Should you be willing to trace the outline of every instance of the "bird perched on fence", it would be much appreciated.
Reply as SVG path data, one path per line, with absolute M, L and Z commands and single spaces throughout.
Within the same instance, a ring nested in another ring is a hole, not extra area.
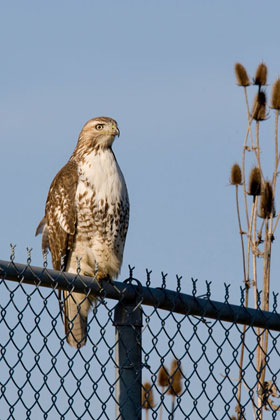
M 42 246 L 43 252 L 50 250 L 54 269 L 63 269 L 68 272 L 77 273 L 77 258 L 80 262 L 80 273 L 84 275 L 96 276 L 98 280 L 107 277 L 112 279 L 118 276 L 121 267 L 129 217 L 129 200 L 125 181 L 112 149 L 112 144 L 116 136 L 120 134 L 116 121 L 107 117 L 98 117 L 90 120 L 84 125 L 78 139 L 77 145 L 67 164 L 59 171 L 51 184 L 46 203 L 45 214 L 36 231 L 36 235 L 42 232 Z M 82 293 L 74 293 L 64 292 L 64 310 L 66 339 L 71 346 L 80 347 L 86 343 L 87 331 L 87 318 L 91 300 Z

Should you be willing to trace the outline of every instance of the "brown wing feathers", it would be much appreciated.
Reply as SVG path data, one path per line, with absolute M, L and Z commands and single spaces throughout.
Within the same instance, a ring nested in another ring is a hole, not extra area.
M 78 180 L 78 172 L 77 163 L 73 161 L 69 161 L 58 173 L 51 184 L 46 204 L 46 210 L 44 219 L 42 220 L 37 229 L 36 234 L 42 232 L 44 237 L 47 232 L 47 238 L 48 246 L 51 252 L 53 265 L 54 269 L 61 270 L 61 262 L 64 258 L 64 267 L 66 264 L 65 258 L 72 247 L 76 226 L 76 218 L 75 197 Z

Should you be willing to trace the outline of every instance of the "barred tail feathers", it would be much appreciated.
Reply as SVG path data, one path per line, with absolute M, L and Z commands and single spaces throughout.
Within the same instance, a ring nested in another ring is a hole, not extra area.
M 66 340 L 68 344 L 76 348 L 79 348 L 85 345 L 87 340 L 87 318 L 91 303 L 90 299 L 86 295 L 82 293 L 71 293 L 64 291 L 64 322 L 65 328 Z

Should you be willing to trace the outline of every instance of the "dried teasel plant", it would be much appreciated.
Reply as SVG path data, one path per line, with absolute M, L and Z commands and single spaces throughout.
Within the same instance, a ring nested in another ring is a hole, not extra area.
M 252 118 L 257 121 L 262 121 L 266 119 L 267 118 L 266 107 L 266 95 L 264 91 L 260 90 L 256 95 L 254 101 L 252 111 Z
M 171 364 L 169 380 L 169 385 L 168 394 L 172 396 L 172 408 L 171 406 L 172 419 L 174 418 L 175 406 L 175 397 L 179 396 L 182 392 L 182 380 L 183 376 L 181 368 L 181 362 L 174 358 Z
M 245 68 L 241 63 L 236 63 L 235 66 L 235 71 L 237 82 L 238 85 L 241 86 L 246 87 L 250 85 L 250 81 Z
M 260 205 L 259 216 L 264 219 L 269 218 L 272 214 L 273 218 L 275 214 L 274 203 L 274 199 L 273 194 L 272 185 L 269 181 L 265 181 L 263 185 L 261 196 Z
M 279 110 L 280 108 L 280 78 L 278 78 L 273 85 L 271 100 L 271 107 L 272 109 Z
M 270 272 L 272 252 L 272 245 L 274 238 L 274 234 L 280 218 L 280 211 L 275 218 L 275 202 L 278 170 L 280 161 L 280 155 L 278 149 L 278 125 L 280 105 L 280 78 L 276 79 L 272 87 L 271 108 L 275 111 L 274 144 L 274 161 L 271 181 L 267 181 L 264 176 L 261 158 L 260 123 L 267 120 L 267 104 L 266 93 L 263 89 L 264 86 L 270 87 L 267 83 L 267 67 L 264 63 L 260 63 L 253 79 L 253 84 L 258 86 L 253 105 L 249 107 L 247 92 L 249 80 L 245 67 L 237 62 L 235 69 L 237 84 L 244 87 L 245 99 L 248 121 L 248 126 L 243 145 L 241 173 L 233 166 L 230 179 L 231 184 L 235 186 L 239 229 L 241 235 L 243 270 L 245 286 L 245 307 L 249 306 L 249 290 L 253 285 L 255 309 L 260 307 L 259 292 L 262 288 L 262 301 L 261 310 L 269 311 L 270 281 Z M 272 402 L 266 404 L 268 391 L 264 391 L 265 385 L 270 382 L 266 379 L 266 356 L 268 352 L 268 331 L 257 328 L 258 341 L 256 348 L 256 372 L 259 379 L 252 400 L 252 407 L 254 418 L 258 415 L 258 419 L 263 420 L 263 410 L 273 406 Z M 242 387 L 245 386 L 243 364 L 245 349 L 246 328 L 244 325 L 240 353 L 238 387 L 236 411 L 239 419 L 243 409 L 241 402 L 242 396 Z M 250 152 L 255 160 L 255 165 L 250 172 L 247 181 L 246 158 Z M 245 219 L 241 218 L 238 202 L 238 195 L 243 189 Z M 242 222 L 246 228 L 244 230 L 240 227 Z M 277 398 L 273 393 L 272 397 Z
M 245 262 L 245 253 L 243 236 L 243 232 L 241 224 L 240 211 L 239 205 L 238 190 L 238 186 L 242 184 L 242 172 L 240 166 L 236 163 L 232 166 L 231 170 L 230 179 L 230 183 L 231 185 L 235 185 L 236 189 L 236 205 L 238 220 L 239 229 L 241 240 L 242 251 L 243 265 L 244 278 L 244 282 L 246 281 Z
M 170 370 L 168 395 L 169 394 L 176 397 L 177 396 L 181 394 L 182 390 L 182 377 L 183 377 L 181 369 L 181 362 L 176 359 L 175 358 L 172 362 Z
M 169 374 L 167 368 L 163 365 L 162 365 L 159 371 L 158 378 L 158 384 L 163 388 L 168 386 L 169 384 Z
M 257 167 L 255 167 L 251 170 L 249 178 L 248 195 L 254 196 L 260 196 L 261 194 L 261 181 L 262 183 L 261 177 L 261 173 L 259 168 Z
M 246 101 L 247 113 L 248 119 L 250 118 L 250 114 L 249 107 L 247 92 L 247 87 L 251 84 L 246 70 L 244 66 L 240 63 L 236 63 L 235 66 L 235 72 L 237 84 L 238 85 L 243 87 L 245 97 Z
M 237 186 L 242 184 L 242 176 L 241 169 L 239 165 L 240 164 L 235 163 L 232 167 L 231 169 L 230 182 L 231 185 L 235 185 Z
M 169 373 L 167 369 L 164 365 L 162 365 L 159 371 L 158 376 L 158 383 L 162 390 L 162 394 L 161 398 L 163 401 L 164 390 L 169 384 L 169 377 L 170 377 Z M 161 420 L 162 418 L 163 405 L 161 402 L 160 408 L 160 412 L 159 419 Z
M 142 408 L 146 410 L 146 419 L 148 419 L 149 415 L 149 410 L 153 409 L 155 406 L 153 394 L 152 384 L 151 386 L 150 382 L 145 382 L 142 386 Z
M 256 73 L 254 80 L 254 85 L 263 86 L 265 86 L 267 82 L 267 66 L 262 61 L 257 68 Z

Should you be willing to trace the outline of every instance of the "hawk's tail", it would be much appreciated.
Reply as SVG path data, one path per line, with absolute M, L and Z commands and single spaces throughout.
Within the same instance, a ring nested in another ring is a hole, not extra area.
M 64 291 L 64 319 L 66 339 L 68 343 L 72 346 L 76 348 L 80 348 L 86 344 L 87 336 L 87 318 L 91 303 L 90 299 L 86 295 L 82 293 L 71 293 Z

